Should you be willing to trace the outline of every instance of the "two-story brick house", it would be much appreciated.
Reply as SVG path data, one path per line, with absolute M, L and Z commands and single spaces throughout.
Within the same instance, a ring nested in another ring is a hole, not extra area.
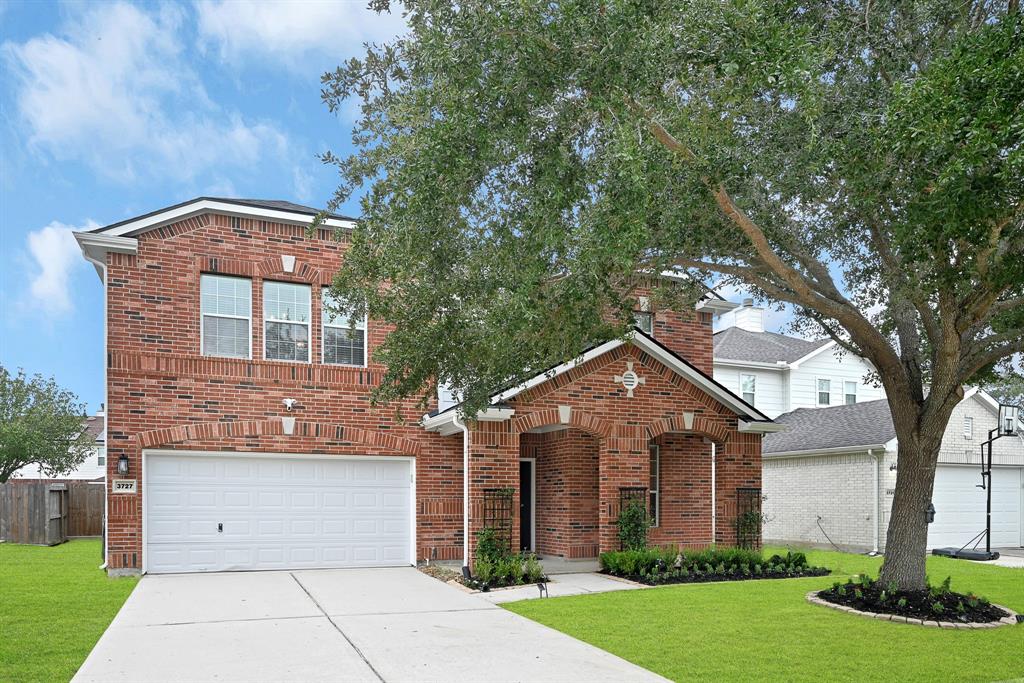
M 731 542 L 738 496 L 761 487 L 761 434 L 774 428 L 771 420 L 712 380 L 712 315 L 731 305 L 711 296 L 690 313 L 654 311 L 640 317 L 651 333 L 607 342 L 494 397 L 492 408 L 468 419 L 454 406 L 422 416 L 412 405 L 371 407 L 368 395 L 383 374 L 372 355 L 389 330 L 377 321 L 337 321 L 325 307 L 327 288 L 348 247 L 334 232 L 352 228 L 353 220 L 335 215 L 311 238 L 306 231 L 315 210 L 286 202 L 201 198 L 88 232 L 75 233 L 86 258 L 95 265 L 105 286 L 108 486 L 106 567 L 113 573 L 404 565 L 424 560 L 468 560 L 476 533 L 485 526 L 501 527 L 515 545 L 549 557 L 590 558 L 617 546 L 615 520 L 624 496 L 643 495 L 656 521 L 652 541 L 694 546 Z

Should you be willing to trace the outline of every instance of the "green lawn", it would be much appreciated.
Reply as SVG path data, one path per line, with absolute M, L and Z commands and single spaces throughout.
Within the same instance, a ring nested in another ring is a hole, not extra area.
M 67 681 L 73 676 L 138 581 L 132 578 L 110 579 L 98 568 L 102 562 L 99 540 L 75 540 L 55 547 L 0 544 L 0 681 Z
M 866 571 L 876 576 L 881 559 L 833 552 L 809 551 L 809 563 L 833 568 L 833 577 L 684 585 L 510 603 L 504 607 L 592 644 L 674 680 L 901 681 L 1001 681 L 1024 678 L 1024 625 L 972 631 L 947 630 L 880 622 L 805 603 L 805 592 L 826 587 L 842 576 Z M 1024 569 L 1009 569 L 930 556 L 927 567 L 933 583 L 952 575 L 952 588 L 961 592 L 973 591 L 1019 612 L 1024 612 Z

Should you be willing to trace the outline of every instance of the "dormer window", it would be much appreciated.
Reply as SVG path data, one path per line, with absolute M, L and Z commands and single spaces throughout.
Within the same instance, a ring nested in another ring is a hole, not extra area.
M 311 310 L 311 289 L 308 285 L 268 281 L 264 281 L 264 358 L 268 360 L 278 360 L 304 362 L 310 362 L 309 350 Z

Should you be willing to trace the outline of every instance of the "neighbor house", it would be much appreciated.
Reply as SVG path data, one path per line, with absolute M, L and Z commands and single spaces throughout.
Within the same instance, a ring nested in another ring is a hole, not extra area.
M 808 340 L 766 331 L 764 321 L 765 311 L 747 298 L 742 305 L 719 316 L 719 331 L 714 334 L 714 378 L 771 418 L 798 408 L 822 408 L 874 400 L 885 397 L 883 390 L 870 380 L 874 369 L 869 362 L 851 354 L 839 353 L 835 342 L 830 340 Z
M 712 318 L 733 306 L 710 294 L 688 313 L 651 309 L 643 287 L 636 293 L 639 329 L 630 341 L 610 340 L 493 396 L 492 407 L 469 417 L 447 404 L 422 415 L 413 401 L 377 408 L 369 396 L 384 372 L 372 354 L 389 332 L 378 320 L 341 320 L 328 312 L 328 285 L 344 259 L 352 219 L 332 214 L 312 235 L 307 232 L 316 210 L 287 202 L 201 198 L 76 235 L 85 256 L 95 267 L 105 285 L 108 489 L 106 566 L 111 573 L 408 565 L 424 559 L 470 561 L 478 531 L 495 527 L 514 546 L 550 557 L 585 559 L 618 547 L 615 522 L 624 502 L 642 499 L 654 518 L 651 541 L 692 546 L 736 542 L 732 518 L 760 499 L 762 434 L 776 427 L 764 412 L 746 403 L 712 378 Z
M 83 429 L 89 439 L 91 447 L 82 463 L 71 472 L 53 477 L 48 476 L 38 464 L 28 465 L 15 472 L 11 477 L 17 479 L 27 479 L 46 480 L 50 479 L 71 480 L 99 480 L 104 478 L 106 470 L 105 421 L 105 411 L 103 405 L 94 415 L 86 416 L 83 420 Z

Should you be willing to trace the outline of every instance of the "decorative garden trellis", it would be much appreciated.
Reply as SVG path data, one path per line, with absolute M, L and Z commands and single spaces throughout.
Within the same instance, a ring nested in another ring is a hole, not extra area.
M 761 545 L 762 519 L 761 503 L 762 499 L 760 488 L 736 488 L 737 514 L 735 519 L 737 547 L 750 549 L 759 549 Z
M 506 550 L 511 551 L 513 531 L 513 501 L 515 490 L 511 488 L 484 489 L 484 527 L 493 529 L 496 538 L 500 540 L 505 546 Z

